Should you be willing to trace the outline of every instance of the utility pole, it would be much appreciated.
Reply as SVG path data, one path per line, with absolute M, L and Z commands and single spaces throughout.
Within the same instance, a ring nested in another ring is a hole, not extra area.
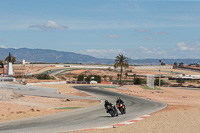
M 160 90 L 161 78 L 161 71 L 160 73 L 161 69 L 161 62 L 163 61 L 159 60 L 160 65 L 158 66 L 160 66 L 159 71 L 159 88 Z
M 34 54 L 32 54 L 32 68 L 33 66 L 33 58 Z
M 5 69 L 4 68 L 4 64 L 2 64 L 3 66 L 3 78 L 4 76 Z

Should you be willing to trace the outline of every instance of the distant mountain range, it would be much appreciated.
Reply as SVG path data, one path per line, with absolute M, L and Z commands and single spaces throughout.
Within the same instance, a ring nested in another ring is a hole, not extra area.
M 0 60 L 3 60 L 9 55 L 9 51 L 15 58 L 16 56 L 16 60 L 20 62 L 24 59 L 27 61 L 37 63 L 56 63 L 54 62 L 61 63 L 81 63 L 86 64 L 90 63 L 92 64 L 99 63 L 108 64 L 113 63 L 113 60 L 107 59 L 106 60 L 104 59 L 96 58 L 91 56 L 79 54 L 71 52 L 66 52 L 53 50 L 43 49 L 35 49 L 21 48 L 17 49 L 11 48 L 0 48 Z
M 21 62 L 23 58 L 24 59 L 27 61 L 37 63 L 73 63 L 92 64 L 112 64 L 114 63 L 114 59 L 110 59 L 96 58 L 88 55 L 84 55 L 71 52 L 66 52 L 53 50 L 43 49 L 35 49 L 21 48 L 17 49 L 11 48 L 0 48 L 0 60 L 3 60 L 9 55 L 9 51 L 13 56 L 15 56 L 18 62 Z M 149 65 L 155 65 L 159 64 L 159 60 L 167 64 L 172 64 L 175 62 L 179 63 L 183 62 L 184 64 L 199 63 L 200 63 L 200 59 L 128 59 L 129 64 L 144 65 L 144 64 Z

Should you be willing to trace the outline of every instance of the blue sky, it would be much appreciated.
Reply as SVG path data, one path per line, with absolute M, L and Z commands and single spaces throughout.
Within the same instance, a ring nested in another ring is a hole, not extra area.
M 200 58 L 199 52 L 200 48 L 200 1 L 152 1 L 148 0 L 144 1 L 120 0 L 0 0 L 0 47 L 7 48 L 37 48 L 79 53 L 104 58 L 114 58 L 121 53 L 128 57 L 133 59 L 156 58 Z

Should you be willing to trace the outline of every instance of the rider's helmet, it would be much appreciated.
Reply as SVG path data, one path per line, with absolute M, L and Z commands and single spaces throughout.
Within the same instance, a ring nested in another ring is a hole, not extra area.
M 121 100 L 119 96 L 117 99 L 117 100 Z
M 108 103 L 108 100 L 105 100 L 105 103 Z

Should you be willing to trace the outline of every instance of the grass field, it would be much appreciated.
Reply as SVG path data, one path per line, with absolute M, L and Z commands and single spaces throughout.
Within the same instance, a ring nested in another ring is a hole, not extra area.
M 161 90 L 161 89 L 157 87 L 153 87 L 155 88 L 153 89 L 147 86 L 140 86 L 144 89 L 153 90 Z

